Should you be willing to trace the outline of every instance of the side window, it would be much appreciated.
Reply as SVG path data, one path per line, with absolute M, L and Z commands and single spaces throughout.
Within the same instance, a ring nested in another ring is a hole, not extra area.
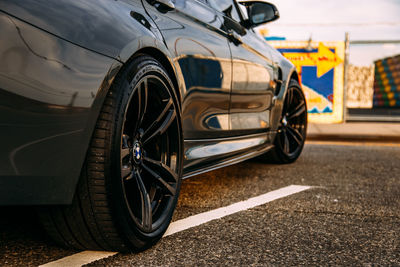
M 213 8 L 222 13 L 226 16 L 236 21 L 236 22 L 240 22 L 240 18 L 236 8 L 233 2 L 235 0 L 208 0 L 209 3 Z

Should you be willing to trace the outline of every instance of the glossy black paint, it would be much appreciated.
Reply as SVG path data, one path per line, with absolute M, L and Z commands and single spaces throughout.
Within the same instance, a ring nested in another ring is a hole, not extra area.
M 259 154 L 270 148 L 277 129 L 283 101 L 290 76 L 296 75 L 292 64 L 256 36 L 253 31 L 227 22 L 227 18 L 213 9 L 202 1 L 192 0 L 175 0 L 175 10 L 167 10 L 140 0 L 77 0 L 73 1 L 19 0 L 1 0 L 0 8 L 0 205 L 21 204 L 69 204 L 72 199 L 97 117 L 105 96 L 113 80 L 125 63 L 138 53 L 146 53 L 153 56 L 163 64 L 174 82 L 180 101 L 185 142 L 185 167 L 184 172 L 186 177 L 214 168 L 224 166 Z M 278 92 L 273 82 L 278 79 L 283 81 Z M 231 29 L 236 33 L 233 39 Z
M 170 51 L 179 73 L 184 83 L 181 89 L 183 100 L 183 130 L 185 139 L 210 138 L 223 137 L 229 129 L 229 124 L 227 117 L 229 110 L 229 106 L 231 79 L 231 57 L 228 45 L 228 40 L 221 29 L 223 26 L 215 11 L 210 7 L 198 1 L 192 1 L 176 0 L 175 9 L 162 15 L 157 8 L 144 1 L 144 6 L 159 28 Z M 221 117 L 226 117 L 225 121 L 218 120 Z
M 153 34 L 150 29 L 155 26 L 145 14 L 141 1 L 133 1 L 127 0 L 123 1 L 97 0 L 79 1 L 59 0 L 55 1 L 41 0 L 22 0 L 4 1 L 0 1 L 0 10 L 1 10 L 58 37 L 83 47 L 113 58 L 118 58 L 127 45 L 129 45 L 140 37 Z
M 266 130 L 270 128 L 270 110 L 275 89 L 271 87 L 271 81 L 276 80 L 278 68 L 273 65 L 270 52 L 266 48 L 265 42 L 259 39 L 252 30 L 248 30 L 224 15 L 223 19 L 226 31 L 234 31 L 240 38 L 241 44 L 230 43 L 230 48 L 232 56 L 233 76 L 232 80 L 230 116 L 232 130 L 258 129 L 262 129 Z
M 31 197 L 38 203 L 59 202 L 70 198 L 79 175 L 83 160 L 91 134 L 91 116 L 93 106 L 102 89 L 106 90 L 110 82 L 112 69 L 121 65 L 114 60 L 80 48 L 46 33 L 7 14 L 0 12 L 0 32 L 8 38 L 2 38 L 0 49 L 0 125 L 1 138 L 0 169 L 0 203 L 17 203 Z M 11 181 L 16 183 L 12 189 L 5 185 Z M 47 195 L 42 193 L 42 190 L 52 193 Z

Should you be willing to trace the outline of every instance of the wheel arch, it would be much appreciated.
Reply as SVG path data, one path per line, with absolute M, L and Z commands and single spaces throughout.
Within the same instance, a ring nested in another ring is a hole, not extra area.
M 282 96 L 282 101 L 284 101 L 286 97 L 287 93 L 288 88 L 289 89 L 291 81 L 294 80 L 299 84 L 301 88 L 300 79 L 300 78 L 295 67 L 292 67 L 287 73 L 286 75 L 284 74 L 284 78 L 285 76 L 287 77 L 286 81 L 285 82 L 285 89 Z
M 299 80 L 299 76 L 294 65 L 285 59 L 282 59 L 280 63 L 281 69 L 280 67 L 280 72 L 282 83 L 281 90 L 277 96 L 277 100 L 274 107 L 271 112 L 271 128 L 273 133 L 275 133 L 278 127 L 278 125 L 281 115 L 283 107 L 284 102 L 287 94 L 287 91 L 290 85 L 290 81 L 293 79 L 300 83 Z M 273 138 L 274 138 L 275 134 L 272 134 Z
M 177 75 L 176 68 L 175 66 L 167 55 L 160 50 L 154 47 L 145 47 L 140 49 L 133 54 L 129 60 L 131 60 L 136 57 L 142 54 L 144 54 L 150 56 L 154 58 L 164 67 L 168 74 L 173 84 L 175 92 L 177 95 L 179 107 L 181 110 L 182 102 L 181 86 L 178 80 Z
M 289 81 L 290 83 L 290 80 L 294 80 L 298 82 L 300 85 L 300 81 L 299 76 L 297 72 L 298 71 L 293 70 L 290 76 Z
M 140 55 L 144 54 L 154 58 L 164 67 L 173 83 L 174 88 L 177 95 L 179 107 L 181 111 L 181 109 L 183 98 L 183 93 L 185 90 L 185 84 L 183 80 L 183 76 L 178 65 L 174 63 L 173 57 L 170 51 L 166 46 L 162 40 L 163 36 L 158 36 L 157 32 L 154 33 L 154 35 L 147 35 L 139 36 L 126 45 L 120 52 L 118 58 L 123 64 L 122 69 L 118 71 L 121 72 L 127 64 Z

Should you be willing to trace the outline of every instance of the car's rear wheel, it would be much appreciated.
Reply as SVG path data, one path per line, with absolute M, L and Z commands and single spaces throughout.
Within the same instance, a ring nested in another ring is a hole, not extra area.
M 60 244 L 77 249 L 98 249 L 124 251 L 139 251 L 149 247 L 161 238 L 170 223 L 179 193 L 183 166 L 183 141 L 179 108 L 173 85 L 166 71 L 155 59 L 143 55 L 133 59 L 116 79 L 106 99 L 98 119 L 78 186 L 72 205 L 44 208 L 40 210 L 40 216 L 50 235 Z
M 277 133 L 274 142 L 274 148 L 269 151 L 264 157 L 271 162 L 283 164 L 287 163 L 291 163 L 297 160 L 301 153 L 306 139 L 307 123 L 307 108 L 304 94 L 298 82 L 294 80 L 291 80 L 284 100 L 282 112 Z

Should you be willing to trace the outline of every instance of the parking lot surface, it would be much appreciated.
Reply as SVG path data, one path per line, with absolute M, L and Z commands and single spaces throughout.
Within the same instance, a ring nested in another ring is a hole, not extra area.
M 173 220 L 177 221 L 191 216 L 223 207 L 293 185 L 311 186 L 306 190 L 296 193 L 198 225 L 165 237 L 154 247 L 138 254 L 119 254 L 90 263 L 89 266 L 200 266 L 207 265 L 244 266 L 293 265 L 400 266 L 400 145 L 387 143 L 308 142 L 302 155 L 296 163 L 288 165 L 266 164 L 258 160 L 253 160 L 197 176 L 183 181 L 180 199 Z M 36 219 L 33 209 L 28 207 L 8 207 L 0 209 L 0 265 L 17 266 L 34 266 L 50 262 L 79 252 L 60 248 L 47 238 Z

